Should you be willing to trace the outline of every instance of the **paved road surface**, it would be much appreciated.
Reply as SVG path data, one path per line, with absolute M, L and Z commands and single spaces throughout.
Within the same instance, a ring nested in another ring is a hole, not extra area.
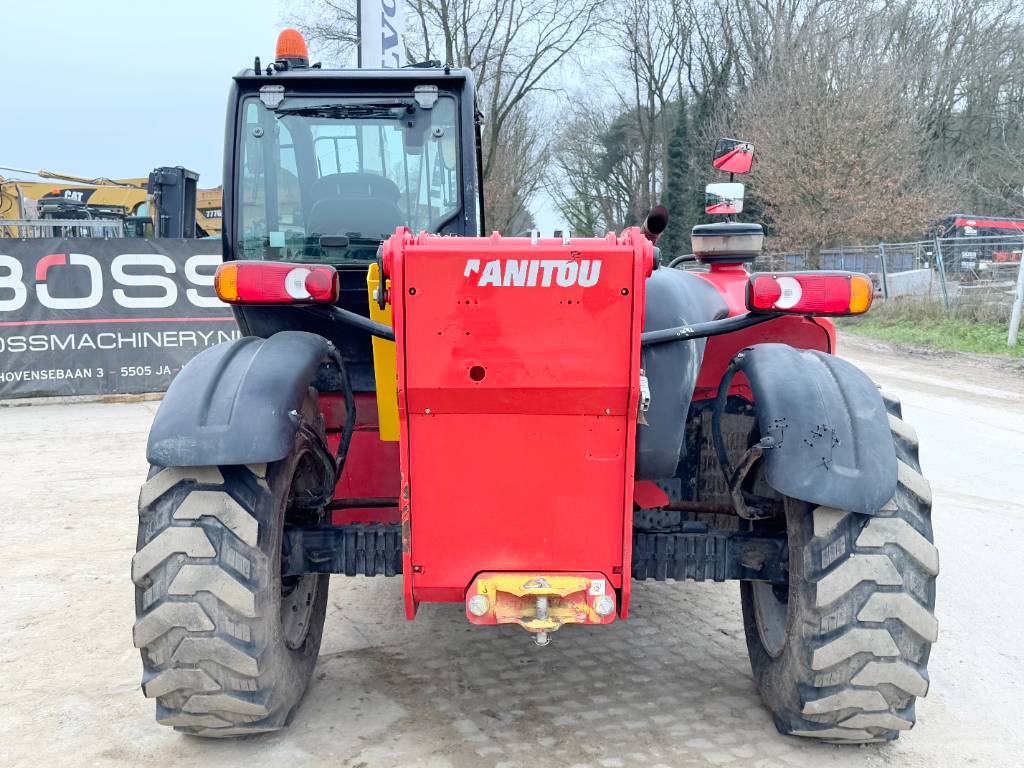
M 398 580 L 333 580 L 327 628 L 313 687 L 289 731 L 235 742 L 208 742 L 182 736 L 153 723 L 153 706 L 139 692 L 140 662 L 130 638 L 134 601 L 128 573 L 135 537 L 135 499 L 145 471 L 144 439 L 157 403 L 0 407 L 0 765 L 7 766 L 376 766 L 890 766 L 1020 766 L 1024 757 L 1024 641 L 1024 413 L 1024 373 L 966 360 L 902 355 L 850 341 L 843 352 L 904 399 L 905 415 L 922 437 L 922 462 L 935 490 L 934 526 L 942 560 L 938 608 L 941 638 L 932 655 L 930 697 L 918 703 L 919 725 L 895 744 L 848 747 L 818 745 L 777 735 L 755 692 L 743 642 L 736 585 L 640 584 L 635 591 L 633 618 L 607 628 L 562 630 L 547 649 L 535 649 L 520 629 L 472 630 L 456 606 L 426 605 L 414 623 L 403 620 Z

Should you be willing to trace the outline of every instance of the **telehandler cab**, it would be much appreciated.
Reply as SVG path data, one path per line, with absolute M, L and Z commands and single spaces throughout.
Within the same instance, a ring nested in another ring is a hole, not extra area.
M 604 625 L 628 617 L 633 583 L 645 580 L 739 580 L 748 650 L 755 678 L 780 732 L 844 743 L 890 740 L 913 725 L 915 698 L 926 694 L 938 557 L 932 542 L 929 483 L 920 475 L 916 432 L 901 419 L 900 405 L 835 353 L 833 316 L 865 312 L 873 296 L 866 276 L 835 272 L 749 273 L 763 240 L 760 226 L 729 220 L 693 228 L 693 271 L 659 266 L 655 243 L 668 213 L 656 208 L 643 226 L 601 238 L 512 238 L 484 232 L 478 123 L 471 72 L 448 67 L 329 71 L 310 64 L 301 36 L 283 32 L 274 63 L 234 77 L 226 123 L 223 256 L 215 281 L 219 297 L 232 305 L 244 337 L 201 352 L 174 380 L 154 420 L 147 448 L 151 471 L 140 492 L 138 550 L 132 564 L 145 696 L 155 698 L 157 721 L 201 737 L 244 735 L 283 728 L 300 702 L 318 657 L 330 574 L 401 577 L 408 619 L 423 602 L 459 602 L 474 625 L 520 624 L 543 646 L 565 624 Z M 751 145 L 723 139 L 713 165 L 730 174 L 750 171 Z M 742 184 L 709 187 L 708 208 L 741 212 Z

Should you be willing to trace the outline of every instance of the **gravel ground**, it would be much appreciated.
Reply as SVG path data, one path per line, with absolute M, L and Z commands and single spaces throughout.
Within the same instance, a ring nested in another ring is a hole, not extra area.
M 1022 668 L 1024 616 L 1024 573 L 1016 556 L 1024 547 L 1024 377 L 1019 369 L 972 357 L 911 354 L 857 339 L 844 339 L 843 353 L 904 399 L 904 414 L 922 436 L 922 463 L 935 491 L 934 523 L 942 560 L 937 606 L 941 636 L 931 658 L 932 693 L 918 704 L 919 724 L 894 744 L 855 747 L 817 745 L 777 734 L 755 690 L 746 656 L 736 584 L 638 584 L 631 619 L 605 628 L 565 628 L 546 649 L 535 648 L 521 629 L 471 629 L 457 605 L 425 605 L 415 623 L 403 620 L 399 580 L 333 578 L 325 637 L 313 685 L 291 728 L 281 733 L 230 742 L 209 742 L 179 735 L 153 722 L 153 704 L 139 692 L 141 661 L 131 643 L 133 593 L 128 571 L 136 534 L 135 498 L 145 474 L 144 443 L 157 402 L 92 403 L 0 408 L 0 526 L 0 766 L 212 766 L 300 764 L 318 766 L 744 766 L 1019 766 L 1024 752 Z

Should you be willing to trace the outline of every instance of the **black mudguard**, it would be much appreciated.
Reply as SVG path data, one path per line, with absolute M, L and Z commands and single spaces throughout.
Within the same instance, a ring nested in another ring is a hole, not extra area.
M 651 393 L 650 408 L 643 416 L 646 423 L 638 425 L 636 464 L 637 477 L 641 479 L 660 479 L 674 476 L 683 453 L 685 442 L 686 419 L 703 358 L 706 340 L 699 339 L 654 345 L 643 348 L 642 363 Z M 728 307 L 716 288 L 699 276 L 674 269 L 663 268 L 654 271 L 646 283 L 645 332 L 720 319 L 728 315 Z
M 887 414 L 880 392 L 866 375 L 850 363 L 824 352 L 801 350 L 782 344 L 759 344 L 742 351 L 734 361 L 735 368 L 745 374 L 753 392 L 761 436 L 772 438 L 772 447 L 765 451 L 765 480 L 781 494 L 815 504 L 867 514 L 877 513 L 894 495 L 897 482 L 897 461 Z
M 308 389 L 316 378 L 321 365 L 331 359 L 332 349 L 327 340 L 312 333 L 285 331 L 266 338 L 246 337 L 214 346 L 204 351 L 184 366 L 166 393 L 150 431 L 147 454 L 150 463 L 165 466 L 192 466 L 258 464 L 281 460 L 291 450 L 299 423 L 298 414 Z

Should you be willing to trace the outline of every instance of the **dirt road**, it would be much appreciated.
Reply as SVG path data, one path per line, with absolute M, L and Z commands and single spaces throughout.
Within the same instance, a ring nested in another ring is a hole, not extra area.
M 777 735 L 755 691 L 744 648 L 736 584 L 639 584 L 631 620 L 607 628 L 562 630 L 548 648 L 536 649 L 520 629 L 470 629 L 457 606 L 425 605 L 415 623 L 403 620 L 399 580 L 333 579 L 327 628 L 313 686 L 289 731 L 235 742 L 206 742 L 182 736 L 153 723 L 153 706 L 139 692 L 140 660 L 130 641 L 134 602 L 128 564 L 135 547 L 135 499 L 146 470 L 143 443 L 157 403 L 0 407 L 0 765 L 5 766 L 459 766 L 928 766 L 1020 766 L 1024 752 L 1024 682 L 1024 572 L 1017 558 L 1024 545 L 1024 374 L 955 358 L 907 356 L 849 340 L 841 351 L 904 400 L 904 414 L 922 436 L 922 463 L 935 491 L 934 522 L 942 560 L 938 604 L 941 637 L 931 660 L 931 695 L 918 704 L 919 725 L 894 744 L 851 748 L 817 745 Z

